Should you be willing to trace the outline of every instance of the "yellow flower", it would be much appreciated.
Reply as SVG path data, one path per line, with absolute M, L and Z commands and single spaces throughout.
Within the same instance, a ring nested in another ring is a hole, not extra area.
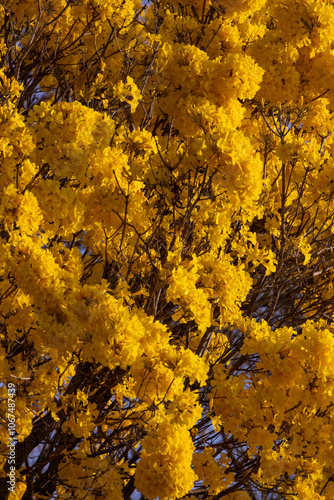
M 125 83 L 123 81 L 119 81 L 114 88 L 114 95 L 120 99 L 120 101 L 130 104 L 131 112 L 134 113 L 138 105 L 141 98 L 141 93 L 139 89 L 135 83 L 132 77 L 128 76 Z
M 159 424 L 156 428 L 152 429 L 146 437 L 143 443 L 144 450 L 142 451 L 140 460 L 138 464 L 135 479 L 135 484 L 138 491 L 152 500 L 158 497 L 162 500 L 174 500 L 183 496 L 191 490 L 196 479 L 196 475 L 191 467 L 192 456 L 194 448 L 189 432 L 184 426 L 170 424 L 167 420 Z

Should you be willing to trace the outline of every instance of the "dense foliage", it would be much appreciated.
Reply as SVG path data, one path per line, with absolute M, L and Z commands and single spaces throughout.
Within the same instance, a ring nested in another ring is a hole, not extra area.
M 189 499 L 334 499 L 334 362 L 333 289 L 334 145 L 332 133 L 334 105 L 334 3 L 329 0 L 181 0 L 142 2 L 135 0 L 3 0 L 0 9 L 0 361 L 1 365 L 0 496 L 5 499 Z M 9 488 L 8 420 L 15 422 L 15 487 Z

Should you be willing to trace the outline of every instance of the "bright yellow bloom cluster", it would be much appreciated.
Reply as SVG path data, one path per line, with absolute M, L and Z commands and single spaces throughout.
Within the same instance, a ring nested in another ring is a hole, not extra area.
M 158 497 L 162 500 L 174 499 L 179 498 L 186 494 L 192 487 L 196 476 L 191 467 L 192 456 L 194 448 L 189 432 L 185 427 L 174 424 L 172 425 L 167 421 L 161 423 L 147 435 L 143 443 L 144 449 L 141 454 L 141 458 L 137 467 L 136 480 L 135 482 L 137 489 L 150 499 Z

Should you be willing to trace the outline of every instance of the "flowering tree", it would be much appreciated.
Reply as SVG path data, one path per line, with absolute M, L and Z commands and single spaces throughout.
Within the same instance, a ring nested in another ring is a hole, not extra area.
M 136 0 L 3 0 L 0 11 L 0 265 L 1 461 L 0 492 L 3 499 L 189 499 L 333 499 L 334 495 L 334 364 L 333 289 L 334 145 L 332 134 L 334 105 L 334 5 L 328 0 L 194 0 L 140 2 Z

